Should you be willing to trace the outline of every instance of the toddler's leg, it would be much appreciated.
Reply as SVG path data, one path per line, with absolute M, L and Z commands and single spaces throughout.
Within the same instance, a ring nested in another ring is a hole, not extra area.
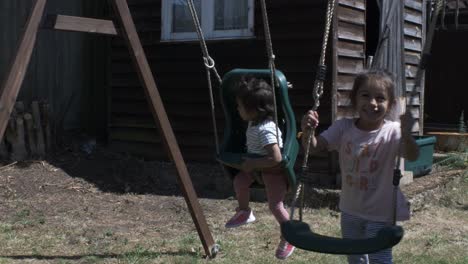
M 249 207 L 250 193 L 249 188 L 252 183 L 253 179 L 252 175 L 249 173 L 243 172 L 239 172 L 235 177 L 233 183 L 236 194 L 236 197 L 238 201 L 239 206 L 239 210 L 245 210 L 249 209 Z
M 289 220 L 289 215 L 284 206 L 283 201 L 285 197 L 287 190 L 287 181 L 286 177 L 283 173 L 279 173 L 263 172 L 263 180 L 265 185 L 265 189 L 267 196 L 269 207 L 270 210 L 278 222 L 281 223 Z M 295 247 L 282 238 L 281 238 L 278 246 L 275 253 L 276 258 L 283 260 L 289 257 L 294 251 Z
M 278 222 L 281 223 L 285 221 L 289 220 L 289 215 L 284 206 L 283 201 L 285 197 L 287 190 L 287 180 L 285 175 L 281 173 L 266 173 L 264 171 L 262 176 L 265 185 L 265 189 L 267 196 L 269 207 L 270 210 L 275 217 Z
M 383 250 L 370 254 L 369 255 L 369 262 L 372 264 L 392 264 L 392 249 L 390 248 L 388 249 Z M 391 224 L 390 223 L 378 222 L 369 222 L 366 227 L 366 237 L 375 237 L 380 229 L 381 229 L 386 226 L 390 226 Z
M 365 238 L 365 220 L 343 212 L 341 215 L 341 229 L 343 238 L 360 239 Z M 364 254 L 360 255 L 349 255 L 347 256 L 349 264 L 369 264 L 368 256 Z

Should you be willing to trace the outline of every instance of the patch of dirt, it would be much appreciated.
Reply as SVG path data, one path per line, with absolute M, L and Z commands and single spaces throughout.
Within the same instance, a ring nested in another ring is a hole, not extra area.
M 169 162 L 150 162 L 97 149 L 92 155 L 66 151 L 50 158 L 46 161 L 33 161 L 13 163 L 5 161 L 0 162 L 0 222 L 22 231 L 41 232 L 48 234 L 52 231 L 57 236 L 63 236 L 69 245 L 101 243 L 94 241 L 96 236 L 108 232 L 112 232 L 112 238 L 125 240 L 123 244 L 138 241 L 143 236 L 153 239 L 177 237 L 196 230 L 177 182 L 176 171 Z M 232 192 L 228 179 L 222 178 L 216 181 L 199 179 L 203 177 L 217 179 L 214 175 L 221 172 L 220 167 L 204 164 L 189 164 L 188 168 L 196 190 L 200 197 L 218 199 L 203 199 L 203 210 L 205 215 L 220 213 L 220 199 L 232 197 Z M 0 255 L 18 254 L 4 249 Z M 223 187 L 224 192 L 215 191 L 217 184 Z M 224 213 L 231 214 L 235 206 L 233 205 Z

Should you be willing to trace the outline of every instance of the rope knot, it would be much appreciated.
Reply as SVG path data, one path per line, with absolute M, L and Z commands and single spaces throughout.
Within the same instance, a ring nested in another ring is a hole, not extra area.
M 204 63 L 206 68 L 210 69 L 214 68 L 215 64 L 214 60 L 209 56 L 207 57 L 203 57 Z
M 327 69 L 326 65 L 322 64 L 319 64 L 317 70 L 316 75 L 316 79 L 321 81 L 325 81 L 326 79 Z

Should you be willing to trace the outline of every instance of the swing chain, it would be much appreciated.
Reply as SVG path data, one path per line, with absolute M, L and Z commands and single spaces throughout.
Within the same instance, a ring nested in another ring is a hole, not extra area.
M 276 128 L 276 138 L 279 145 L 279 128 L 277 108 L 276 92 L 276 76 L 275 71 L 276 73 L 275 60 L 276 56 L 274 55 L 271 36 L 268 17 L 266 5 L 265 0 L 261 0 L 260 3 L 261 3 L 262 15 L 264 29 L 266 48 L 268 54 L 269 62 L 269 66 L 271 74 L 271 84 L 273 91 L 274 116 Z
M 193 0 L 186 0 L 191 14 L 194 25 L 195 28 L 200 42 L 200 44 L 205 62 L 205 66 L 209 69 L 212 69 L 215 74 L 217 80 L 219 84 L 223 81 L 222 80 L 217 70 L 214 66 L 214 60 L 210 57 L 202 29 L 201 26 L 196 10 Z M 211 62 L 212 60 L 213 62 L 211 65 L 213 65 L 212 67 L 208 67 L 206 62 L 207 60 Z
M 424 70 L 427 65 L 430 54 L 432 43 L 434 33 L 438 18 L 442 10 L 445 5 L 445 0 L 435 0 L 435 6 L 432 14 L 430 23 L 428 29 L 422 53 L 422 56 L 419 62 L 413 87 L 410 96 L 409 106 L 413 105 L 415 96 L 418 96 L 418 92 L 421 85 L 422 78 Z M 396 225 L 396 202 L 397 192 L 399 184 L 399 179 L 401 178 L 401 172 L 400 170 L 401 158 L 399 154 L 397 157 L 395 169 L 395 175 L 398 173 L 400 177 L 394 176 L 394 188 L 393 199 L 394 204 L 393 219 L 393 224 Z M 395 178 L 399 178 L 397 181 Z
M 199 40 L 202 51 L 205 68 L 208 84 L 210 98 L 211 112 L 212 121 L 214 137 L 215 137 L 215 142 L 216 154 L 219 155 L 220 151 L 217 126 L 215 114 L 215 107 L 213 91 L 211 79 L 211 75 L 210 70 L 213 71 L 218 82 L 220 85 L 222 81 L 215 66 L 215 62 L 213 58 L 209 54 L 205 39 L 202 30 L 195 7 L 193 1 L 194 0 L 186 0 L 191 14 L 192 18 Z
M 326 20 L 322 43 L 322 47 L 314 85 L 313 93 L 314 103 L 313 110 L 316 111 L 320 104 L 320 98 L 323 93 L 324 81 L 326 78 L 326 66 L 325 61 L 326 57 L 326 53 L 332 22 L 336 7 L 336 0 L 329 0 L 327 4 Z M 290 219 L 293 219 L 295 207 L 297 200 L 301 197 L 300 216 L 299 220 L 302 221 L 302 213 L 304 201 L 303 186 L 304 184 L 301 179 L 302 176 L 298 177 L 298 184 L 291 206 L 290 215 Z M 310 150 L 310 145 L 312 138 L 312 130 L 308 136 L 300 175 L 304 174 L 307 170 L 308 166 L 307 167 Z
M 314 103 L 313 110 L 316 111 L 320 105 L 320 99 L 323 94 L 324 82 L 326 78 L 326 66 L 325 61 L 326 57 L 326 53 L 332 21 L 336 4 L 336 0 L 329 0 L 327 7 L 325 29 L 322 42 L 322 48 L 318 66 L 317 71 L 316 77 L 314 85 L 314 93 L 313 91 Z
M 430 52 L 432 45 L 432 41 L 437 22 L 439 15 L 444 8 L 445 4 L 444 5 L 445 0 L 436 0 L 432 16 L 431 17 L 430 25 L 429 25 L 423 50 L 422 52 L 422 56 L 420 60 L 415 79 L 413 88 L 411 92 L 410 102 L 409 105 L 413 105 L 414 98 L 418 93 L 421 83 L 424 71 L 427 65 L 430 56 Z

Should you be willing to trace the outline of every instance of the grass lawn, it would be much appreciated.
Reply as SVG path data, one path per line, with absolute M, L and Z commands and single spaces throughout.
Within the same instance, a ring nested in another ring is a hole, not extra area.
M 130 263 L 134 264 L 153 263 L 214 263 L 218 264 L 259 263 L 282 263 L 274 258 L 274 253 L 279 240 L 279 228 L 265 203 L 251 203 L 257 218 L 255 223 L 235 229 L 224 229 L 224 223 L 232 214 L 237 202 L 232 199 L 199 199 L 214 238 L 221 248 L 217 258 L 210 260 L 205 259 L 203 250 L 183 198 L 174 196 L 162 196 L 150 194 L 122 194 L 102 192 L 83 180 L 70 178 L 47 166 L 37 165 L 43 167 L 16 168 L 0 171 L 0 263 Z M 422 205 L 417 208 L 410 221 L 402 223 L 406 233 L 401 243 L 394 248 L 394 263 L 409 264 L 421 264 L 444 263 L 457 264 L 468 263 L 468 174 L 465 170 L 436 190 L 426 191 Z M 313 209 L 305 208 L 304 219 L 319 233 L 339 237 L 339 212 L 325 208 Z M 286 263 L 346 263 L 346 257 L 296 250 Z M 35 170 L 39 176 L 43 168 L 45 177 L 31 176 L 30 170 Z M 63 177 L 64 181 L 58 184 L 54 177 Z

